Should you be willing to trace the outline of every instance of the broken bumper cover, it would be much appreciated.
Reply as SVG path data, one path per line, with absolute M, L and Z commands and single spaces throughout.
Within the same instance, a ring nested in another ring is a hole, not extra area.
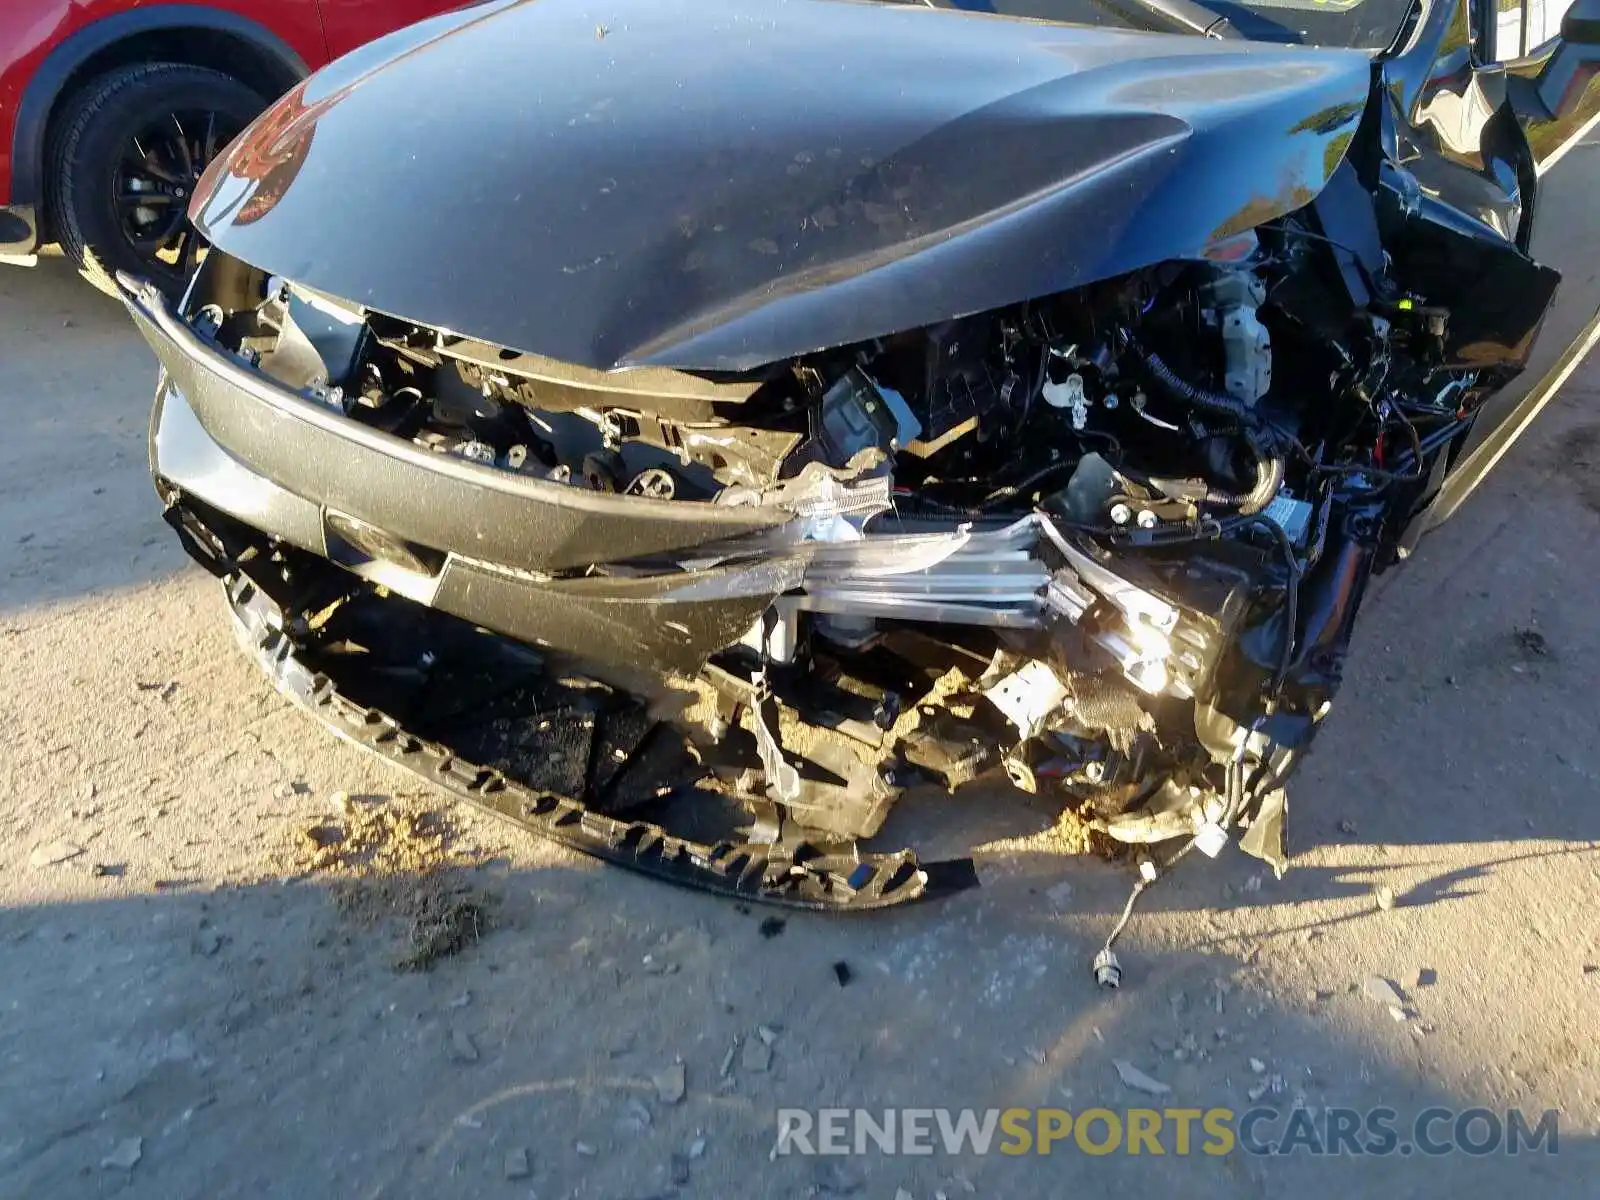
M 672 835 L 657 825 L 601 814 L 573 798 L 526 786 L 494 769 L 467 760 L 447 747 L 411 734 L 391 715 L 351 700 L 329 678 L 304 663 L 286 626 L 293 623 L 264 591 L 241 572 L 225 577 L 226 595 L 240 641 L 282 692 L 335 734 L 471 804 L 539 836 L 585 854 L 682 885 L 795 908 L 840 911 L 873 910 L 962 890 L 977 884 L 970 859 L 922 864 L 909 849 L 887 854 L 830 851 L 803 843 L 782 846 L 727 842 L 707 844 Z
M 1107 729 L 1117 761 L 1084 760 L 1083 778 L 1126 790 L 1132 740 L 1150 721 L 1126 712 L 1137 695 L 1199 706 L 1213 685 L 1241 605 L 1236 570 L 1177 560 L 1189 585 L 1218 593 L 1196 607 L 1169 601 L 1159 564 L 1127 562 L 1142 582 L 1134 583 L 1103 547 L 1067 536 L 1040 509 L 999 520 L 885 521 L 892 532 L 841 531 L 841 512 L 873 489 L 807 468 L 778 487 L 727 503 L 686 502 L 596 491 L 497 469 L 434 450 L 356 419 L 310 390 L 296 392 L 178 318 L 157 293 L 124 280 L 129 311 L 163 364 L 151 429 L 152 469 L 170 515 L 199 557 L 227 581 L 250 645 L 285 690 L 348 738 L 374 724 L 391 730 L 386 739 L 355 739 L 548 837 L 632 866 L 642 844 L 652 865 L 663 843 L 687 848 L 662 870 L 700 886 L 815 907 L 872 908 L 971 883 L 970 861 L 923 867 L 910 852 L 871 856 L 780 837 L 696 844 L 643 821 L 618 820 L 584 805 L 593 788 L 579 780 L 563 794 L 528 787 L 470 754 L 407 732 L 381 695 L 347 710 L 316 699 L 339 691 L 300 660 L 284 629 L 302 628 L 311 609 L 281 590 L 250 555 L 212 545 L 232 541 L 252 551 L 287 545 L 333 564 L 375 588 L 530 646 L 553 647 L 589 664 L 697 677 L 712 655 L 761 631 L 763 653 L 780 663 L 791 661 L 781 635 L 795 613 L 991 628 L 1051 640 L 1065 627 L 1082 636 L 1082 654 L 1122 677 L 1121 693 L 1087 679 L 1072 685 L 1089 730 Z M 869 803 L 880 781 L 898 795 L 896 750 L 876 737 L 877 777 L 824 764 L 834 816 L 803 792 L 771 725 L 755 724 L 770 797 L 789 814 L 804 839 L 875 834 L 888 804 Z M 1205 755 L 1235 763 L 1258 735 L 1208 707 Z M 1041 732 L 1033 692 L 1013 698 L 1004 683 L 985 690 L 1024 741 Z M 1205 814 L 1189 787 L 1159 835 L 1182 838 Z M 253 586 L 279 599 L 276 618 L 241 603 Z M 1245 660 L 1242 690 L 1252 690 L 1260 668 Z M 420 750 L 397 756 L 391 743 L 400 735 Z M 869 515 L 887 508 L 887 497 L 867 496 Z M 950 788 L 960 773 L 929 767 Z M 453 763 L 467 774 L 447 781 Z M 722 867 L 746 859 L 731 876 Z
M 151 463 L 156 480 L 284 541 L 409 598 L 528 642 L 593 647 L 600 657 L 622 662 L 647 658 L 692 673 L 709 651 L 736 640 L 767 605 L 770 595 L 733 596 L 705 584 L 716 572 L 698 572 L 692 591 L 682 575 L 555 578 L 548 573 L 594 564 L 598 547 L 613 561 L 758 533 L 790 519 L 790 513 L 753 506 L 690 505 L 602 493 L 516 476 L 422 449 L 349 419 L 279 385 L 202 340 L 147 289 L 125 296 L 134 320 L 164 365 L 151 426 Z
M 164 367 L 152 418 L 151 460 L 157 482 L 403 596 L 527 643 L 565 650 L 602 666 L 630 668 L 642 663 L 692 677 L 712 653 L 742 639 L 781 594 L 790 608 L 822 614 L 1035 630 L 1060 617 L 1077 624 L 1097 604 L 1113 619 L 1091 621 L 1094 639 L 1141 691 L 1189 696 L 1215 647 L 1205 631 L 1178 628 L 1178 609 L 1116 575 L 1063 538 L 1043 513 L 999 523 L 946 522 L 931 528 L 835 540 L 810 536 L 815 522 L 829 523 L 858 494 L 805 474 L 749 504 L 688 503 L 601 492 L 525 477 L 431 451 L 369 426 L 289 389 L 209 343 L 173 314 L 159 293 L 125 284 L 127 305 Z M 669 554 L 689 569 L 641 565 Z M 1047 543 L 1058 564 L 1052 573 L 1038 554 Z M 866 486 L 871 508 L 888 504 Z M 610 563 L 618 570 L 582 573 Z
M 141 294 L 127 303 L 164 365 L 151 422 L 151 469 L 190 552 L 223 579 L 238 638 L 281 691 L 335 733 L 464 800 L 545 839 L 613 863 L 695 888 L 797 908 L 853 912 L 881 908 L 976 886 L 971 860 L 923 863 L 909 850 L 874 855 L 839 846 L 693 841 L 646 822 L 607 815 L 570 796 L 531 787 L 406 730 L 394 716 L 346 697 L 332 679 L 309 666 L 288 631 L 301 614 L 286 612 L 224 547 L 224 540 L 182 501 L 194 500 L 261 533 L 308 551 L 427 606 L 530 642 L 554 621 L 588 620 L 597 646 L 610 639 L 639 652 L 641 641 L 659 640 L 655 653 L 680 654 L 690 667 L 702 639 L 732 641 L 768 601 L 753 597 L 735 629 L 661 627 L 633 606 L 659 603 L 659 596 L 621 597 L 586 607 L 521 565 L 492 564 L 432 546 L 490 541 L 476 532 L 486 506 L 505 524 L 548 521 L 552 507 L 586 538 L 615 519 L 605 498 L 567 488 L 535 489 L 488 488 L 439 455 L 408 463 L 405 447 L 365 444 L 360 427 L 331 414 L 326 422 L 305 401 L 235 366 L 173 319 L 157 297 Z M 721 537 L 767 524 L 746 508 L 725 526 L 716 512 L 699 527 Z M 531 558 L 503 537 L 495 547 L 519 564 Z M 406 529 L 407 540 L 377 544 L 378 530 Z M 641 501 L 616 497 L 634 521 Z M 671 536 L 682 536 L 686 522 L 673 519 Z

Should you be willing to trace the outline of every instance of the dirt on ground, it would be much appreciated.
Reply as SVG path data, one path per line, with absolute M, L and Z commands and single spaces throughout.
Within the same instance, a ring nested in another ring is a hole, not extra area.
M 1565 443 L 1565 452 L 1560 461 L 1561 474 L 1591 511 L 1600 514 L 1600 421 L 1591 421 L 1575 425 Z
M 471 864 L 474 855 L 458 846 L 451 814 L 431 798 L 400 795 L 354 797 L 338 791 L 331 798 L 332 814 L 301 826 L 288 842 L 288 873 L 308 880 L 325 881 L 336 909 L 349 923 L 388 932 L 397 938 L 396 967 L 402 970 L 429 970 L 439 961 L 477 944 L 492 926 L 493 896 L 473 885 L 463 868 Z
M 982 887 L 937 903 L 847 920 L 732 904 L 597 865 L 460 806 L 333 738 L 280 697 L 233 644 L 216 583 L 188 563 L 163 523 L 146 474 L 146 425 L 155 364 L 122 312 L 55 263 L 0 274 L 0 739 L 0 1196 L 571 1198 L 860 1196 L 882 1200 L 1083 1195 L 1501 1197 L 1594 1198 L 1600 1171 L 1600 707 L 1600 528 L 1592 450 L 1600 377 L 1590 365 L 1478 496 L 1369 598 L 1339 705 L 1290 794 L 1292 868 L 1282 881 L 1232 848 L 1152 888 L 1122 941 L 1123 989 L 1097 990 L 1089 963 L 1128 895 L 1129 869 L 1092 856 L 1046 801 L 995 788 L 909 795 L 880 835 L 937 856 L 974 852 Z M 1090 1153 L 1068 1139 L 1048 1154 L 774 1155 L 779 1109 L 1228 1107 L 1298 1104 L 1314 1112 L 1394 1110 L 1402 1128 L 1427 1109 L 1560 1112 L 1558 1152 L 1330 1155 L 1178 1152 Z

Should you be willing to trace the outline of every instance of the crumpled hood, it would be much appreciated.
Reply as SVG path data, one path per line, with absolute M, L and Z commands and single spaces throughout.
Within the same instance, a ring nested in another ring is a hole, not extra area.
M 1310 201 L 1339 162 L 1367 101 L 1373 67 L 1367 54 L 988 18 L 958 12 L 825 0 L 530 0 L 468 9 L 403 30 L 340 60 L 289 93 L 255 123 L 206 174 L 190 214 L 216 246 L 257 266 L 386 313 L 589 367 L 656 364 L 691 369 L 740 369 L 1044 295 L 1203 248 Z

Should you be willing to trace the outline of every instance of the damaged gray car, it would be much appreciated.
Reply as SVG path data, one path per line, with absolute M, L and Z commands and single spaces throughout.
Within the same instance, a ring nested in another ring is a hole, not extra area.
M 1109 845 L 1135 846 L 1140 890 L 1193 848 L 1213 856 L 1232 840 L 1282 870 L 1288 779 L 1330 711 L 1363 592 L 1464 500 L 1596 340 L 1592 130 L 1600 110 L 1600 0 L 1505 16 L 1479 0 L 1254 0 L 1202 8 L 1191 0 L 1063 0 L 1009 16 L 835 0 L 621 0 L 494 3 L 421 23 L 338 61 L 278 101 L 206 172 L 190 214 L 212 246 L 180 305 L 125 277 L 126 303 L 163 364 L 150 443 L 157 489 L 188 549 L 222 578 L 241 637 L 284 689 L 342 735 L 539 834 L 653 875 L 754 900 L 837 911 L 878 908 L 973 884 L 970 861 L 928 862 L 873 840 L 907 788 L 999 778 L 1073 813 Z M 1109 940 L 1096 973 L 1118 981 Z

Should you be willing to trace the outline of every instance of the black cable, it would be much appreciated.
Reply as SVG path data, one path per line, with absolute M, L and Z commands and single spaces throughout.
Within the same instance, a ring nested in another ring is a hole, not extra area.
M 1419 478 L 1423 475 L 1423 465 L 1424 453 L 1420 437 L 1415 426 L 1411 421 L 1398 407 L 1394 407 L 1393 411 L 1405 428 L 1407 432 L 1412 445 L 1416 468 L 1414 477 Z
M 1212 392 L 1184 380 L 1155 352 L 1146 350 L 1128 334 L 1129 347 L 1155 381 L 1172 396 L 1206 412 L 1226 417 L 1247 428 L 1254 428 L 1260 424 L 1253 409 L 1244 402 L 1232 396 Z
M 1120 440 L 1114 435 L 1106 431 L 1084 429 L 1074 431 L 1074 436 L 1080 439 L 1099 439 L 1107 443 L 1116 460 L 1115 464 L 1121 471 L 1124 452 Z
M 1415 478 L 1415 475 L 1403 475 L 1397 472 L 1356 463 L 1315 464 L 1311 469 L 1311 474 L 1341 476 L 1358 475 L 1365 476 L 1376 482 L 1384 485 Z
M 1041 344 L 1039 366 L 1032 386 L 1025 400 L 1022 413 L 1017 425 L 1017 432 L 1021 432 L 1026 425 L 1033 403 L 1042 392 L 1048 377 L 1047 373 L 1050 351 L 1048 342 Z
M 982 512 L 1005 500 L 1013 498 L 1042 480 L 1066 467 L 1076 468 L 1077 460 L 1068 459 L 1053 463 L 1035 471 L 1017 483 L 1003 487 L 991 493 L 978 504 L 977 511 Z
M 1198 833 L 1188 839 L 1166 862 L 1155 867 L 1154 873 L 1148 877 L 1141 874 L 1133 886 L 1118 920 L 1104 941 L 1098 961 L 1108 959 L 1114 963 L 1113 946 L 1128 924 L 1137 901 L 1144 892 L 1167 873 L 1194 848 L 1198 840 Z
M 1290 229 L 1279 226 L 1275 228 L 1286 236 L 1298 236 L 1316 240 L 1343 250 L 1353 258 L 1358 264 L 1362 264 L 1362 256 L 1349 246 L 1325 235 L 1303 228 Z
M 1142 893 L 1154 880 L 1147 880 L 1141 876 L 1135 882 L 1126 901 L 1120 917 L 1106 938 L 1101 951 L 1101 957 L 1111 956 L 1113 945 L 1123 932 L 1131 917 L 1134 906 Z

